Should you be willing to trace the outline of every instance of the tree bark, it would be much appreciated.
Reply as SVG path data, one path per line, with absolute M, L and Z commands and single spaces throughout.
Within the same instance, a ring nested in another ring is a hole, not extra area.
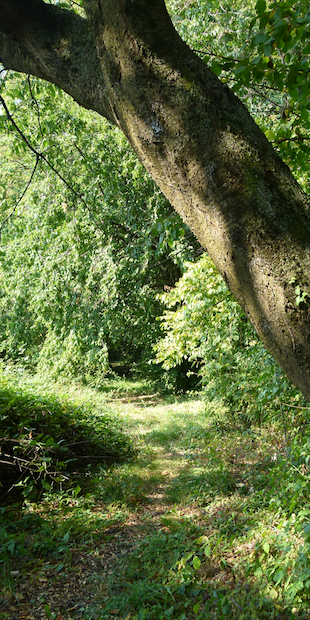
M 309 202 L 287 167 L 273 149 L 244 106 L 187 46 L 174 29 L 163 0 L 83 0 L 88 19 L 38 0 L 0 0 L 0 56 L 4 67 L 32 74 L 55 83 L 69 93 L 84 107 L 91 108 L 121 128 L 140 159 L 163 192 L 206 249 L 230 288 L 250 319 L 261 339 L 285 372 L 310 401 L 310 225 Z M 296 303 L 296 287 L 304 294 L 302 303 Z

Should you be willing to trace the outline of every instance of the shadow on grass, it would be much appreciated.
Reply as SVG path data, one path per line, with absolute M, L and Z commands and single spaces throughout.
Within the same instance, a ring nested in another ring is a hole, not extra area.
M 176 415 L 174 420 L 159 429 L 154 428 L 144 436 L 147 445 L 153 448 L 153 458 L 162 459 L 162 470 L 172 464 L 172 474 L 166 478 L 164 470 L 152 478 L 151 467 L 148 475 L 124 469 L 108 476 L 102 497 L 106 502 L 109 497 L 141 510 L 148 505 L 149 514 L 158 507 L 160 525 L 157 532 L 138 543 L 134 551 L 115 568 L 106 601 L 102 599 L 106 615 L 99 616 L 107 619 L 114 608 L 119 618 L 190 618 L 206 619 L 235 618 L 251 620 L 272 618 L 285 620 L 309 618 L 307 587 L 303 588 L 302 566 L 298 564 L 300 549 L 295 548 L 295 559 L 289 560 L 289 545 L 290 527 L 277 527 L 279 520 L 287 523 L 294 510 L 302 508 L 299 504 L 304 499 L 307 508 L 306 487 L 304 495 L 293 491 L 297 473 L 283 455 L 280 439 L 258 429 L 249 429 L 246 434 L 230 427 L 229 437 L 215 437 L 213 425 L 181 420 Z M 151 458 L 142 456 L 139 460 L 141 468 L 145 468 Z M 294 579 L 300 583 L 294 591 Z M 169 449 L 164 458 L 163 448 Z M 269 546 L 274 548 L 269 556 Z
M 290 598 L 285 587 L 285 580 L 290 574 L 294 582 L 294 564 L 288 562 L 278 533 L 269 535 L 279 520 L 289 517 L 301 496 L 297 493 L 292 504 L 292 472 L 279 452 L 273 461 L 275 447 L 267 433 L 243 432 L 228 421 L 217 419 L 209 420 L 201 413 L 181 413 L 176 407 L 191 399 L 169 399 L 166 418 L 145 403 L 139 411 L 151 412 L 154 417 L 141 439 L 141 452 L 134 462 L 119 465 L 84 476 L 85 497 L 79 497 L 79 493 L 48 494 L 42 503 L 35 506 L 28 503 L 24 512 L 2 512 L 2 558 L 0 564 L 7 591 L 14 592 L 16 613 L 10 611 L 10 601 L 5 593 L 4 599 L 12 619 L 18 618 L 18 604 L 35 618 L 42 618 L 42 600 L 52 614 L 84 620 L 163 620 L 170 618 L 177 620 L 301 620 L 309 618 L 306 588 Z M 283 562 L 283 575 L 277 583 L 273 577 Z M 29 586 L 28 571 L 32 572 L 37 591 Z M 21 569 L 14 586 L 9 580 Z M 80 594 L 73 595 L 75 578 Z M 283 538 L 289 536 L 289 529 L 282 528 Z M 38 561 L 44 572 L 43 578 L 38 571 Z M 72 593 L 67 598 L 62 594 L 69 589 Z M 22 593 L 26 603 L 15 593 Z M 133 419 L 130 429 L 137 423 Z
M 226 546 L 223 542 L 220 555 L 215 548 L 207 558 L 201 525 L 176 514 L 172 518 L 154 522 L 146 529 L 140 521 L 128 521 L 123 525 L 105 515 L 97 515 L 91 523 L 88 519 L 90 509 L 81 504 L 78 510 L 72 511 L 72 506 L 63 511 L 59 521 L 56 509 L 54 515 L 50 513 L 35 514 L 29 511 L 14 523 L 7 515 L 6 525 L 10 538 L 15 537 L 16 547 L 2 556 L 0 573 L 7 578 L 2 594 L 2 618 L 18 619 L 22 617 L 42 618 L 42 600 L 52 614 L 76 620 L 106 620 L 110 618 L 163 620 L 167 618 L 193 620 L 223 619 L 228 620 L 299 620 L 310 618 L 306 611 L 296 611 L 284 599 L 273 600 L 251 577 L 247 578 L 234 569 L 227 536 Z M 15 596 L 8 597 L 9 588 Z
M 275 601 L 253 583 L 252 579 L 240 578 L 223 558 L 216 557 L 206 558 L 197 542 L 195 528 L 176 522 L 172 531 L 159 531 L 136 543 L 132 551 L 121 557 L 111 571 L 108 588 L 100 599 L 102 607 L 100 618 L 105 619 L 115 615 L 119 618 L 140 618 L 156 620 L 170 618 L 191 620 L 195 618 L 202 620 L 212 619 L 241 620 L 283 620 L 308 618 L 307 612 L 294 610 L 283 600 Z

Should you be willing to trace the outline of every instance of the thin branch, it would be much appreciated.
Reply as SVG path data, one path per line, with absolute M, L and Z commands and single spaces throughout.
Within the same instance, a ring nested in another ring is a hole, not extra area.
M 124 234 L 130 235 L 130 240 L 132 243 L 135 239 L 139 239 L 139 233 L 134 234 L 131 228 L 122 223 L 118 223 L 110 218 L 109 220 L 109 224 L 112 224 L 113 227 L 118 229 L 123 230 Z M 76 144 L 74 144 L 75 149 L 77 150 L 79 154 L 86 162 L 91 171 L 97 174 L 97 173 L 87 157 L 80 147 Z M 98 179 L 97 184 L 104 199 L 106 193 L 102 185 Z M 119 234 L 119 239 L 121 239 L 124 243 L 129 244 L 126 238 Z
M 4 109 L 8 118 L 14 127 L 17 132 L 28 147 L 36 156 L 42 157 L 43 156 L 39 153 L 37 151 L 30 143 L 26 137 L 16 123 L 13 118 L 9 111 L 5 101 L 1 95 L 0 96 L 0 102 Z
M 78 145 L 74 144 L 75 149 L 77 150 L 80 155 L 87 163 L 87 165 L 89 165 L 89 161 L 85 154 L 84 153 L 80 148 Z M 98 179 L 98 186 L 100 190 L 103 197 L 105 197 L 105 193 L 103 188 L 102 185 Z
M 287 406 L 291 408 L 295 408 L 305 410 L 309 410 L 310 408 L 310 406 L 306 407 L 302 406 L 294 405 L 286 403 L 284 403 L 284 402 L 280 404 Z
M 43 137 L 43 133 L 41 124 L 40 113 L 39 105 L 36 98 L 35 97 L 32 88 L 29 74 L 27 77 L 27 78 L 29 89 L 30 94 L 31 98 L 35 104 L 37 112 L 37 116 L 39 128 L 42 137 Z
M 0 241 L 1 243 L 1 238 L 2 230 L 5 225 L 8 221 L 14 214 L 15 213 L 18 206 L 25 195 L 29 187 L 30 186 L 36 171 L 39 161 L 39 155 L 37 155 L 35 165 L 32 172 L 28 182 L 25 188 L 20 197 L 16 203 L 14 207 L 7 217 L 3 220 L 0 226 Z
M 252 86 L 248 87 L 247 86 L 247 90 L 253 92 L 270 103 L 275 107 L 280 108 L 281 110 L 285 109 L 285 106 L 282 105 L 277 103 L 265 95 L 260 91 L 254 87 Z
M 309 141 L 310 139 L 310 137 L 302 136 L 296 136 L 292 137 L 282 138 L 278 140 L 275 140 L 275 144 L 280 144 L 284 142 L 292 142 L 290 141 L 296 142 L 300 142 Z
M 228 57 L 206 50 L 205 52 L 201 49 L 193 49 L 194 52 L 198 53 L 225 61 L 236 63 L 236 64 L 241 62 L 246 58 L 238 58 Z M 264 99 L 276 107 L 283 109 L 282 105 L 275 102 L 269 98 L 257 89 L 251 86 L 247 89 L 255 93 L 260 97 Z M 265 87 L 270 90 L 274 90 L 275 92 L 279 92 L 276 88 L 270 87 Z
M 292 461 L 288 461 L 290 466 L 299 473 L 302 477 L 306 477 L 306 474 L 308 478 L 308 472 L 307 474 L 303 473 L 300 469 L 296 467 Z
M 193 48 L 193 50 L 195 53 L 199 53 L 204 55 L 220 59 L 226 61 L 237 63 L 238 63 L 245 59 L 237 59 L 232 57 L 228 57 L 212 52 L 207 49 L 205 50 L 207 51 L 203 51 L 203 49 L 197 49 Z
M 186 248 L 181 248 L 181 249 L 173 251 L 170 252 L 168 256 L 164 260 L 157 262 L 152 263 L 149 265 L 148 266 L 149 269 L 155 267 L 159 266 L 167 262 L 172 259 L 173 256 L 178 256 L 176 255 L 180 254 L 185 251 Z
M 84 459 L 91 460 L 110 459 L 115 459 L 115 455 L 112 455 L 106 454 L 94 456 L 95 455 L 87 455 L 85 456 L 81 455 L 77 455 L 77 454 L 71 451 L 69 452 L 76 458 L 73 460 L 77 460 Z
M 54 166 L 50 162 L 45 156 L 44 154 L 40 152 L 34 147 L 32 145 L 19 127 L 16 123 L 9 111 L 7 106 L 2 96 L 0 94 L 0 102 L 4 109 L 8 118 L 12 124 L 16 131 L 25 143 L 32 153 L 34 153 L 37 159 L 40 159 L 45 162 L 48 166 L 73 194 L 82 202 L 92 218 L 99 230 L 104 231 L 104 229 L 95 217 L 86 202 L 82 195 L 77 192 L 73 187 Z

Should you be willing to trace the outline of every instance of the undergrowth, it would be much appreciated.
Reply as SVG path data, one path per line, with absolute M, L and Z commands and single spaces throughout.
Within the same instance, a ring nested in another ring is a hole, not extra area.
M 1 439 L 0 458 L 0 498 L 12 490 L 21 489 L 24 497 L 36 497 L 43 489 L 50 490 L 55 486 L 61 489 L 67 487 L 74 472 L 89 470 L 95 464 L 112 462 L 128 458 L 134 451 L 130 438 L 123 433 L 119 422 L 105 408 L 95 409 L 90 402 L 78 404 L 65 397 L 59 399 L 53 393 L 38 392 L 25 383 L 22 373 L 0 370 L 0 435 Z
M 144 399 L 139 385 L 134 399 L 134 383 L 121 380 L 118 388 L 113 378 L 109 395 L 107 382 L 105 393 L 72 387 L 78 407 L 78 425 L 91 420 L 92 433 L 96 430 L 96 421 L 90 417 L 89 401 L 95 403 L 94 410 L 100 426 L 99 408 L 113 421 L 122 419 L 122 426 L 137 448 L 135 459 L 124 460 L 132 452 L 124 441 L 121 461 L 80 472 L 78 479 L 73 473 L 66 488 L 44 489 L 39 501 L 34 502 L 30 494 L 22 503 L 14 501 L 2 507 L 0 517 L 0 571 L 2 578 L 2 618 L 19 619 L 19 612 L 39 618 L 82 620 L 160 620 L 303 620 L 310 617 L 310 434 L 308 428 L 308 410 L 297 406 L 283 408 L 279 421 L 262 425 L 243 423 L 219 399 L 205 404 L 200 394 L 160 397 L 149 390 Z M 58 407 L 64 406 L 60 394 L 66 387 L 50 385 L 44 396 L 53 402 L 52 394 L 58 392 Z M 28 388 L 20 394 L 30 394 L 31 378 L 20 381 Z M 32 381 L 37 391 L 41 380 Z M 79 582 L 80 595 L 75 594 Z
M 228 420 L 226 411 L 212 413 L 209 408 L 208 424 L 202 424 L 202 416 L 196 416 L 194 420 L 170 412 L 168 426 L 152 430 L 145 439 L 147 445 L 182 448 L 185 463 L 171 479 L 165 490 L 166 513 L 161 516 L 159 529 L 145 537 L 115 568 L 110 578 L 110 590 L 103 602 L 104 613 L 99 618 L 119 617 L 133 620 L 174 618 L 179 620 L 232 619 L 256 620 L 309 618 L 310 570 L 310 527 L 309 476 L 310 440 L 303 425 L 303 436 L 291 426 L 285 440 L 283 429 L 273 424 L 265 428 L 244 428 Z M 130 477 L 124 474 L 128 483 L 127 506 L 131 499 L 132 469 Z M 139 488 L 147 496 L 147 486 L 142 473 Z M 122 487 L 122 472 L 117 468 L 116 477 Z M 110 478 L 108 489 L 112 490 L 114 484 Z M 175 432 L 173 439 L 171 429 L 174 424 Z

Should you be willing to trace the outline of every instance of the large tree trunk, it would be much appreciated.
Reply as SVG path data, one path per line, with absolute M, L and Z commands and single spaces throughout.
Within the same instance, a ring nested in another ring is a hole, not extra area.
M 242 104 L 186 45 L 175 31 L 162 0 L 83 0 L 88 20 L 38 0 L 0 0 L 0 56 L 5 67 L 33 74 L 53 82 L 71 94 L 81 105 L 94 109 L 121 128 L 140 159 L 163 192 L 209 253 L 228 285 L 247 314 L 263 342 L 290 378 L 310 401 L 310 216 L 306 196 Z M 301 303 L 296 303 L 296 286 L 305 294 Z

